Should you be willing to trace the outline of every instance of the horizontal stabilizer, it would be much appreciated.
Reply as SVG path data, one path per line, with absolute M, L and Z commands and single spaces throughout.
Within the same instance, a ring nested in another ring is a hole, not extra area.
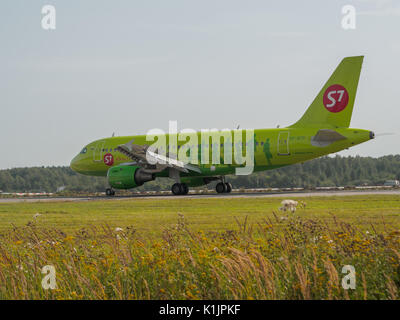
M 311 142 L 313 146 L 321 147 L 325 147 L 333 143 L 334 142 L 347 139 L 346 137 L 337 132 L 333 130 L 327 129 L 322 129 L 318 131 L 316 135 L 312 137 Z

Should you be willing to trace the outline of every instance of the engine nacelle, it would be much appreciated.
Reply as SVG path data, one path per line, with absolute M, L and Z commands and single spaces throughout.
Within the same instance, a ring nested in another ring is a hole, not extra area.
M 117 189 L 129 189 L 137 187 L 143 185 L 143 183 L 154 180 L 156 175 L 147 172 L 142 168 L 135 166 L 123 165 L 115 166 L 109 169 L 107 173 L 108 182 L 111 187 Z

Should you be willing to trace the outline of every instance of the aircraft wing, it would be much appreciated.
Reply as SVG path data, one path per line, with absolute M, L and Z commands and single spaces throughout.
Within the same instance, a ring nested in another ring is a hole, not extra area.
M 156 153 L 150 150 L 148 150 L 149 146 L 147 145 L 138 145 L 133 143 L 134 139 L 127 143 L 118 146 L 116 150 L 132 159 L 136 165 L 143 167 L 148 171 L 154 172 L 160 172 L 168 168 L 173 168 L 181 172 L 189 173 L 189 171 L 194 171 L 200 173 L 202 172 L 199 167 L 195 165 L 185 163 L 176 159 L 164 156 Z

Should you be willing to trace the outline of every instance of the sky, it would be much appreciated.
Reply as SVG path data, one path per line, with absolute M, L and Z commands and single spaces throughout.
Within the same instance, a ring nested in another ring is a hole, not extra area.
M 351 126 L 376 131 L 378 138 L 338 154 L 376 157 L 400 153 L 399 134 L 400 115 L 399 94 L 400 50 L 400 0 L 348 0 L 344 1 L 294 0 L 267 1 L 207 0 L 77 1 L 1 0 L 0 8 L 0 168 L 69 165 L 71 159 L 89 142 L 113 135 L 146 134 L 150 129 L 159 128 L 168 131 L 169 120 L 178 120 L 178 129 L 245 128 L 266 128 L 290 125 L 300 118 L 344 56 L 365 55 Z M 56 10 L 56 30 L 42 29 L 43 5 L 53 5 Z M 352 5 L 356 10 L 356 29 L 342 29 L 343 5 Z

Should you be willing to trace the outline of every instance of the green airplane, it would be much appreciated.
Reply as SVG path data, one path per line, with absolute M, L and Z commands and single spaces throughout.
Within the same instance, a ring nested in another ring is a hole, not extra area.
M 200 132 L 193 133 L 190 139 L 176 140 L 177 133 L 164 134 L 164 137 L 157 135 L 145 135 L 103 138 L 90 143 L 71 161 L 70 167 L 76 172 L 87 175 L 107 177 L 110 187 L 105 190 L 109 197 L 115 194 L 115 189 L 132 189 L 157 178 L 169 177 L 175 180 L 171 190 L 174 195 L 183 195 L 188 193 L 189 187 L 205 185 L 215 180 L 220 180 L 216 185 L 217 193 L 230 193 L 233 187 L 225 179 L 226 175 L 237 173 L 239 168 L 251 167 L 249 173 L 278 168 L 302 162 L 346 149 L 374 138 L 374 133 L 368 130 L 349 128 L 363 59 L 363 55 L 343 59 L 300 120 L 290 126 L 281 128 L 251 130 L 250 138 L 246 135 L 245 142 L 235 142 L 234 137 L 244 137 L 244 131 L 236 130 L 227 130 L 206 136 L 206 141 Z M 243 150 L 252 156 L 244 162 L 237 160 L 236 154 L 243 154 Z M 178 154 L 190 155 L 189 160 L 182 161 Z M 157 149 L 151 147 L 153 140 L 160 142 Z M 230 151 L 236 152 L 235 157 L 229 155 Z M 164 140 L 165 148 L 161 147 Z M 224 158 L 227 151 L 228 158 Z M 207 162 L 211 157 L 212 161 Z

